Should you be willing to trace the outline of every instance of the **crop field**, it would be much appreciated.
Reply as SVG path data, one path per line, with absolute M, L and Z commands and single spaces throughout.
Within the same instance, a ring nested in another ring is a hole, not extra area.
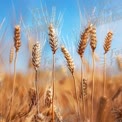
M 100 15 L 104 15 L 99 9 L 95 8 L 90 15 L 87 11 L 82 12 L 82 6 L 77 5 L 78 0 L 76 3 L 79 15 L 79 18 L 73 18 L 75 14 L 74 12 L 72 17 L 67 14 L 62 10 L 58 15 L 58 2 L 56 2 L 57 7 L 50 6 L 50 2 L 46 0 L 47 7 L 42 1 L 39 9 L 35 7 L 36 8 L 30 10 L 31 15 L 24 15 L 25 9 L 23 6 L 22 15 L 16 10 L 19 2 L 14 2 L 13 0 L 12 4 L 13 8 L 9 19 L 1 13 L 0 22 L 0 122 L 122 122 L 122 49 L 122 42 L 117 42 L 117 39 L 122 40 L 120 36 L 120 29 L 116 29 L 114 29 L 111 23 L 117 23 L 112 21 L 108 24 L 103 21 L 101 25 L 99 25 L 100 17 L 97 22 L 97 17 L 94 18 L 95 12 Z M 66 19 L 67 25 L 66 25 L 65 21 L 66 16 L 70 17 L 74 20 L 72 25 L 67 26 L 69 20 Z M 78 19 L 82 23 L 78 24 L 75 19 Z M 95 1 L 96 7 L 98 3 L 102 6 L 102 4 Z M 71 27 L 76 24 L 76 29 Z M 68 2 L 62 1 L 67 5 Z M 25 3 L 20 2 L 22 6 Z M 51 3 L 55 4 L 55 0 Z M 70 32 L 65 32 L 70 30 Z M 34 4 L 34 2 L 30 1 Z M 71 9 L 69 8 L 65 10 Z

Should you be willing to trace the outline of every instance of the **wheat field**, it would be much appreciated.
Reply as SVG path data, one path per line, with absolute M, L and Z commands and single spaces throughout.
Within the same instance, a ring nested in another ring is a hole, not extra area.
M 103 41 L 104 43 L 100 45 L 103 51 L 103 63 L 102 68 L 97 60 L 101 55 L 96 56 L 97 52 L 96 49 L 99 45 L 97 44 L 99 41 L 97 35 L 97 26 L 92 21 L 87 23 L 84 27 L 80 29 L 80 34 L 77 33 L 78 38 L 78 45 L 75 41 L 75 51 L 70 49 L 62 40 L 60 33 L 60 29 L 58 25 L 60 22 L 57 24 L 53 21 L 48 21 L 44 18 L 45 20 L 44 29 L 39 27 L 31 32 L 26 29 L 26 31 L 22 28 L 25 28 L 25 24 L 22 18 L 17 22 L 19 23 L 12 26 L 12 41 L 9 45 L 5 44 L 9 47 L 4 49 L 8 52 L 2 54 L 1 50 L 0 56 L 0 60 L 4 60 L 0 64 L 1 69 L 0 70 L 0 122 L 122 122 L 122 89 L 121 56 L 116 56 L 116 64 L 112 67 L 119 69 L 119 73 L 112 73 L 111 67 L 108 62 L 108 55 L 112 49 L 112 45 L 113 39 L 116 33 L 110 29 L 106 34 Z M 27 50 L 28 60 L 23 59 L 23 63 L 18 63 L 21 57 L 20 52 L 24 54 Z M 18 65 L 22 68 L 25 61 L 28 66 L 25 72 L 17 70 Z M 4 41 L 4 37 L 8 36 L 5 29 L 5 32 L 1 34 L 1 49 Z M 86 57 L 86 51 L 90 48 L 90 62 Z M 23 35 L 25 36 L 28 41 L 26 47 L 25 45 Z M 48 52 L 50 57 L 48 60 L 48 65 L 46 67 L 47 59 Z M 4 25 L 3 21 L 0 25 L 0 31 Z M 38 39 L 38 32 L 45 36 L 42 36 Z M 61 65 L 58 65 L 57 60 L 61 60 L 62 61 Z M 74 52 L 74 55 L 78 57 L 78 59 L 71 54 Z M 26 51 L 22 48 L 24 44 Z M 43 43 L 39 41 L 43 39 Z M 7 69 L 3 68 L 7 66 Z M 77 64 L 79 65 L 77 68 Z

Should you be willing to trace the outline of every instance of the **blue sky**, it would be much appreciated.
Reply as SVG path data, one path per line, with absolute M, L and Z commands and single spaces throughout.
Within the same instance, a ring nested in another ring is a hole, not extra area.
M 53 0 L 0 0 L 0 23 L 2 22 L 3 18 L 6 18 L 3 28 L 0 31 L 3 32 L 6 26 L 9 28 L 7 32 L 10 35 L 12 35 L 12 31 L 12 27 L 16 24 L 17 24 L 21 14 L 26 25 L 32 25 L 32 15 L 31 10 L 35 9 L 36 8 L 41 8 L 41 3 L 45 9 L 45 5 L 47 10 L 50 14 L 52 7 L 56 7 L 56 10 L 57 14 L 60 12 L 64 13 L 63 17 L 62 36 L 64 38 L 68 37 L 66 44 L 72 42 L 70 41 L 75 41 L 74 35 L 75 36 L 79 37 L 79 32 L 84 29 L 85 25 L 86 27 L 87 18 L 89 19 L 92 15 L 92 11 L 95 10 L 95 15 L 99 16 L 104 9 L 106 10 L 106 14 L 110 14 L 110 10 L 113 14 L 112 16 L 115 16 L 116 11 L 121 11 L 122 1 L 120 0 L 101 0 Z M 97 53 L 99 54 L 103 53 L 103 51 L 102 47 L 105 36 L 108 30 L 112 30 L 114 33 L 114 37 L 112 45 L 112 48 L 121 49 L 122 47 L 122 33 L 121 35 L 122 29 L 122 21 L 120 20 L 121 21 L 110 22 L 97 27 L 98 46 L 96 50 Z M 27 61 L 25 64 L 26 59 L 28 58 L 28 54 L 24 53 L 25 50 L 26 52 L 26 45 L 24 48 L 24 45 L 20 53 L 18 65 L 18 69 L 23 69 L 22 64 L 25 68 L 27 64 Z M 82 19 L 80 19 L 79 12 L 79 6 L 81 11 L 82 17 Z M 86 57 L 89 58 L 89 54 L 87 50 L 86 53 Z M 23 39 L 23 43 L 27 44 L 26 43 L 26 39 Z M 51 55 L 49 51 L 51 49 L 47 49 L 49 53 L 49 55 Z M 9 42 L 9 38 L 6 37 L 6 38 Z M 49 47 L 46 43 L 47 48 Z M 11 37 L 10 39 L 12 40 L 12 36 Z M 77 59 L 74 55 L 74 58 Z M 115 10 L 112 8 L 116 8 Z M 13 25 L 10 24 L 12 23 Z M 10 48 L 9 46 L 8 49 Z

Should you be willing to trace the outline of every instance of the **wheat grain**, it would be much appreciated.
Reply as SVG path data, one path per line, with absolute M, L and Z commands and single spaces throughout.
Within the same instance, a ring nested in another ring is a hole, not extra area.
M 73 60 L 68 51 L 63 45 L 61 48 L 61 52 L 62 51 L 67 62 L 67 63 L 68 68 L 73 75 L 74 72 L 74 64 Z
M 35 69 L 36 70 L 40 67 L 41 55 L 40 56 L 41 52 L 41 47 L 38 41 L 37 43 L 33 45 L 32 54 L 32 62 Z
M 112 111 L 113 114 L 116 122 L 122 122 L 122 107 L 119 108 L 118 106 L 117 108 L 113 108 Z
M 104 54 L 106 54 L 110 49 L 112 40 L 113 34 L 110 30 L 107 34 L 106 39 L 105 37 L 104 48 L 104 52 L 105 50 Z
M 11 47 L 10 51 L 9 60 L 10 65 L 11 64 L 13 60 L 14 56 L 14 47 Z
M 107 99 L 105 97 L 101 97 L 100 100 L 97 114 L 96 122 L 103 122 L 104 118 L 104 115 L 103 117 L 105 109 L 107 103 Z
M 54 107 L 55 114 L 55 118 L 56 122 L 63 122 L 63 118 L 60 113 L 59 110 L 58 111 L 56 107 Z
M 15 26 L 14 35 L 14 44 L 16 51 L 17 52 L 18 52 L 21 45 L 20 36 L 21 36 L 20 31 L 20 26 L 18 25 Z
M 87 45 L 87 43 L 91 29 L 92 25 L 89 25 L 84 31 L 81 35 L 80 40 L 78 47 L 78 50 L 77 51 L 81 58 L 83 57 L 84 52 Z
M 90 32 L 90 39 L 91 37 L 90 45 L 92 49 L 93 53 L 96 48 L 97 42 L 96 32 L 96 28 L 94 27 L 93 26 Z
M 52 103 L 52 89 L 53 88 L 49 87 L 46 92 L 45 102 L 45 106 L 49 108 L 51 107 Z
M 86 97 L 87 99 L 87 80 L 85 79 L 83 79 L 83 93 L 82 93 L 85 99 Z
M 55 27 L 54 29 L 53 24 L 50 24 L 49 27 L 49 43 L 51 47 L 53 54 L 55 54 L 58 48 L 58 43 Z

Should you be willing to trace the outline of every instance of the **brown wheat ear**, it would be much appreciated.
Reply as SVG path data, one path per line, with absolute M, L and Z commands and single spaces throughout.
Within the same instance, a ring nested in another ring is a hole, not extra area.
M 62 51 L 67 62 L 67 63 L 68 68 L 73 75 L 74 72 L 74 64 L 73 60 L 68 51 L 63 45 L 61 48 L 61 52 Z
M 11 64 L 13 60 L 14 56 L 14 47 L 11 47 L 10 51 L 9 60 L 10 65 Z
M 87 46 L 87 43 L 89 36 L 92 25 L 89 25 L 84 31 L 81 35 L 80 40 L 78 47 L 78 53 L 82 59 L 86 46 Z
M 16 27 L 15 25 L 14 36 L 14 44 L 16 51 L 17 52 L 18 52 L 21 45 L 20 36 L 21 36 L 20 31 L 21 30 L 19 25 L 17 25 Z
M 40 66 L 41 54 L 40 56 L 41 52 L 41 49 L 40 44 L 38 41 L 36 44 L 34 44 L 32 51 L 32 62 L 35 69 L 36 71 Z
M 58 111 L 56 107 L 54 107 L 55 117 L 56 122 L 63 122 L 63 118 L 59 110 Z
M 104 114 L 107 103 L 107 98 L 105 97 L 101 97 L 99 103 L 97 115 L 96 122 L 103 122 L 104 120 L 103 121 L 104 117 Z
M 105 37 L 104 47 L 105 55 L 110 49 L 112 40 L 113 34 L 110 30 L 107 34 L 106 39 Z
M 33 45 L 32 54 L 32 62 L 35 69 L 35 85 L 36 91 L 36 95 L 37 107 L 36 105 L 37 109 L 37 113 L 39 113 L 39 96 L 38 89 L 38 85 L 37 80 L 38 82 L 37 77 L 37 73 L 38 69 L 40 66 L 41 54 L 40 56 L 41 52 L 41 49 L 40 44 L 38 41 L 37 43 Z
M 58 42 L 55 28 L 54 28 L 53 24 L 50 24 L 48 30 L 49 28 L 49 41 L 53 54 L 55 54 L 58 48 Z
M 93 26 L 90 32 L 91 39 L 90 44 L 92 50 L 94 53 L 95 48 L 96 50 L 97 41 L 96 32 L 96 28 L 94 27 Z
M 116 122 L 122 122 L 122 107 L 119 108 L 118 106 L 117 108 L 113 108 L 112 111 L 113 114 Z
M 49 108 L 51 107 L 52 103 L 52 89 L 53 88 L 49 87 L 46 92 L 45 101 L 45 106 Z

